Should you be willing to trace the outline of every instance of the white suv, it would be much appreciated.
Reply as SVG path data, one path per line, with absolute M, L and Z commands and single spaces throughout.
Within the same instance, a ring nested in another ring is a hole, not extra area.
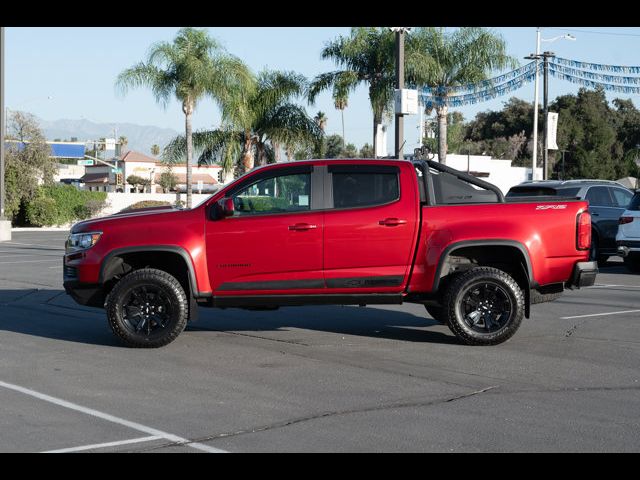
M 618 231 L 616 237 L 616 241 L 618 252 L 624 259 L 625 264 L 630 271 L 640 273 L 640 189 L 635 194 L 626 210 L 619 219 Z

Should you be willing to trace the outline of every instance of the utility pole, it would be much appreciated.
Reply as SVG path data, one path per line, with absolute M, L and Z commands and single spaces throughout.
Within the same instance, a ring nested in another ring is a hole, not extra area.
M 404 89 L 404 38 L 405 32 L 403 28 L 399 28 L 396 32 L 396 89 Z M 395 113 L 395 157 L 399 159 L 403 159 L 403 142 L 404 136 L 403 113 Z
M 539 83 L 538 78 L 539 78 L 538 63 L 540 52 L 540 29 L 539 26 L 536 30 L 536 47 L 535 60 L 536 62 L 534 94 L 534 113 L 533 136 L 532 170 L 532 180 L 535 180 L 537 164 L 537 148 L 538 126 L 538 87 Z
M 6 122 L 4 102 L 5 98 L 4 77 L 4 62 L 5 40 L 5 28 L 0 26 L 0 241 L 7 241 L 11 240 L 11 222 L 5 218 L 5 120 Z
M 556 55 L 552 52 L 546 51 L 542 55 L 543 59 L 544 71 L 543 84 L 544 96 L 543 100 L 544 104 L 544 123 L 543 146 L 543 179 L 548 180 L 548 147 L 547 143 L 548 137 L 548 62 L 548 58 Z

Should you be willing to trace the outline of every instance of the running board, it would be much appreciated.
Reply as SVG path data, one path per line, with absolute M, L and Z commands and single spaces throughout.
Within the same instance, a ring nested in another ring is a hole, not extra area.
M 209 305 L 213 307 L 226 308 L 263 307 L 280 306 L 330 305 L 356 305 L 379 304 L 399 304 L 403 303 L 403 293 L 392 294 L 327 294 L 305 295 L 268 295 L 246 296 L 213 296 Z

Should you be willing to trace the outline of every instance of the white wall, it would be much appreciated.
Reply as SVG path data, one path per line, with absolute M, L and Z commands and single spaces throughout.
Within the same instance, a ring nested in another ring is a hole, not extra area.
M 466 172 L 469 164 L 469 170 L 476 172 L 488 172 L 490 177 L 478 177 L 495 185 L 500 188 L 502 192 L 506 194 L 511 187 L 530 179 L 531 175 L 531 167 L 515 167 L 511 166 L 512 160 L 506 160 L 494 159 L 490 156 L 474 155 L 469 156 L 456 154 L 448 154 L 446 158 L 447 166 L 461 171 Z M 536 168 L 536 179 L 542 178 L 542 168 Z M 439 160 L 436 154 L 434 160 Z
M 96 216 L 104 216 L 116 213 L 138 202 L 142 201 L 151 200 L 166 201 L 174 204 L 177 198 L 175 193 L 164 194 L 156 193 L 121 193 L 109 192 L 107 195 L 107 206 Z M 194 193 L 192 199 L 194 207 L 212 195 L 210 194 L 198 194 Z M 186 204 L 186 194 L 180 194 L 180 200 Z

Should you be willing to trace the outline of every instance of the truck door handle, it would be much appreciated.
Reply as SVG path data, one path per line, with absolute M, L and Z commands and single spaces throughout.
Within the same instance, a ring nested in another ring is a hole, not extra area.
M 298 224 L 288 226 L 290 227 L 287 228 L 292 231 L 304 231 L 317 228 L 317 225 L 313 224 L 303 223 L 296 223 Z
M 599 216 L 599 213 L 594 213 L 596 212 L 590 214 L 593 216 Z
M 407 220 L 395 218 L 387 218 L 379 221 L 379 225 L 388 226 L 396 226 L 404 224 L 408 223 L 407 222 Z

